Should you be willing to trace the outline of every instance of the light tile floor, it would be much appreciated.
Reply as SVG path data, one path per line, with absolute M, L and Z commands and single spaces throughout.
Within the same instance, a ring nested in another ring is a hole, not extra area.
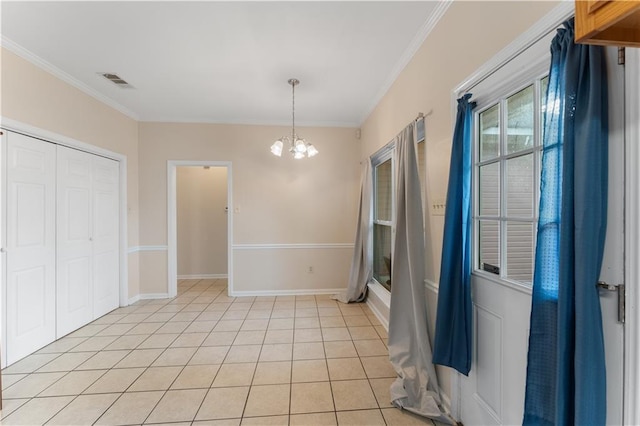
M 340 304 L 327 296 L 227 297 L 226 280 L 180 280 L 175 299 L 145 300 L 110 313 L 5 369 L 2 378 L 4 403 L 1 424 L 114 425 L 152 424 L 237 425 L 403 425 L 434 423 L 393 408 L 389 402 L 389 386 L 396 376 L 388 360 L 385 330 L 365 304 Z

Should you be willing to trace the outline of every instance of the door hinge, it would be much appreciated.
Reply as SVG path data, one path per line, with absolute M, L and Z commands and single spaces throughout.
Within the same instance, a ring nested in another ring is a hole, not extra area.
M 625 65 L 625 58 L 626 54 L 625 47 L 618 47 L 618 65 Z
M 602 281 L 598 281 L 596 285 L 598 289 L 609 291 L 613 291 L 617 292 L 618 308 L 618 322 L 625 324 L 625 306 L 626 302 L 625 297 L 625 284 L 616 285 L 612 285 Z

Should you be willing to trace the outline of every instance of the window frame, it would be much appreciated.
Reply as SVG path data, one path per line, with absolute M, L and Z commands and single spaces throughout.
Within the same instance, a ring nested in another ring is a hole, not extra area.
M 390 226 L 392 239 L 391 250 L 391 263 L 393 266 L 394 252 L 394 241 L 396 229 L 396 157 L 396 145 L 394 139 L 372 155 L 370 155 L 372 179 L 372 192 L 371 237 L 373 240 L 373 226 L 376 224 Z M 376 196 L 377 191 L 376 184 L 377 180 L 376 177 L 377 167 L 388 160 L 391 160 L 391 221 L 381 221 L 376 219 L 376 211 L 377 207 Z M 426 188 L 427 182 L 426 171 L 426 139 L 425 122 L 424 117 L 420 117 L 416 122 L 416 128 L 414 145 L 416 149 L 416 158 L 418 163 L 419 173 L 424 175 L 424 185 L 421 181 L 422 204 L 423 214 L 423 227 L 425 227 L 424 215 L 426 214 Z M 418 151 L 418 146 L 423 143 L 425 163 L 420 165 Z M 390 294 L 390 290 L 376 279 L 372 273 L 371 282 L 377 284 L 388 293 Z M 371 259 L 375 258 L 372 252 Z M 372 251 L 376 249 L 372 245 Z
M 537 228 L 539 215 L 541 166 L 542 162 L 543 128 L 541 81 L 548 75 L 548 70 L 538 64 L 524 75 L 508 80 L 502 88 L 493 88 L 491 95 L 479 100 L 473 114 L 472 167 L 472 212 L 473 228 L 472 257 L 472 275 L 477 275 L 513 287 L 530 291 L 532 287 L 537 239 Z M 507 131 L 508 119 L 507 100 L 512 96 L 533 85 L 534 119 L 533 125 L 535 129 L 533 146 L 513 153 L 507 153 Z M 507 160 L 533 154 L 533 209 L 531 218 L 507 214 L 507 188 Z M 531 223 L 533 228 L 532 255 L 532 279 L 529 283 L 508 277 L 507 248 L 507 223 Z M 499 214 L 496 216 L 480 215 L 480 167 L 490 164 L 499 164 Z M 499 104 L 500 145 L 498 156 L 480 161 L 480 114 Z M 480 262 L 480 220 L 498 221 L 499 264 L 500 272 L 494 273 L 482 269 Z
M 396 170 L 395 149 L 395 141 L 384 147 L 371 157 L 372 175 L 373 180 L 372 209 L 372 239 L 373 237 L 373 229 L 375 225 L 389 226 L 391 231 L 391 262 L 393 265 L 394 251 L 394 247 L 393 240 L 395 235 L 396 215 L 396 179 L 395 174 Z M 376 199 L 377 189 L 377 167 L 386 162 L 391 160 L 391 220 L 377 220 L 377 203 Z M 381 285 L 386 291 L 391 292 L 384 284 L 379 282 L 372 272 L 372 280 Z M 373 241 L 372 250 L 375 251 L 375 241 Z M 372 258 L 375 262 L 375 253 L 372 252 Z

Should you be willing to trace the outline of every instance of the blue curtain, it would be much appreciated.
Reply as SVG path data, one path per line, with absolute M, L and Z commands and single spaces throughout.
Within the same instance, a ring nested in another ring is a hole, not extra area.
M 468 376 L 471 366 L 472 344 L 472 308 L 470 284 L 472 223 L 471 214 L 472 130 L 473 109 L 476 102 L 470 102 L 471 94 L 466 94 L 458 100 L 457 116 L 453 138 L 446 206 L 444 234 L 440 275 L 433 359 L 434 363 L 451 367 Z
M 544 127 L 540 209 L 536 253 L 529 344 L 524 418 L 524 425 L 604 425 L 606 418 L 606 382 L 604 345 L 599 295 L 596 287 L 602 263 L 607 219 L 608 150 L 608 115 L 606 69 L 604 48 L 574 44 L 574 23 L 571 19 L 560 28 L 551 45 L 552 57 L 544 118 Z

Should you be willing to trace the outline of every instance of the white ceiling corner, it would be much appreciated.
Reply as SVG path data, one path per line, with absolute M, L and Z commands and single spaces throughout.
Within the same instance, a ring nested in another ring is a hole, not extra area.
M 380 88 L 360 118 L 358 126 L 359 128 L 369 116 L 388 91 L 404 69 L 406 67 L 445 13 L 454 0 L 439 0 L 438 4 L 426 21 L 416 34 L 414 38 L 404 52 L 402 56 L 390 73 L 384 83 Z
M 80 90 L 86 94 L 111 107 L 129 117 L 135 120 L 139 120 L 139 116 L 134 112 L 94 89 L 62 70 L 36 55 L 13 41 L 3 34 L 0 39 L 0 45 L 20 57 L 35 65 L 56 77 Z

